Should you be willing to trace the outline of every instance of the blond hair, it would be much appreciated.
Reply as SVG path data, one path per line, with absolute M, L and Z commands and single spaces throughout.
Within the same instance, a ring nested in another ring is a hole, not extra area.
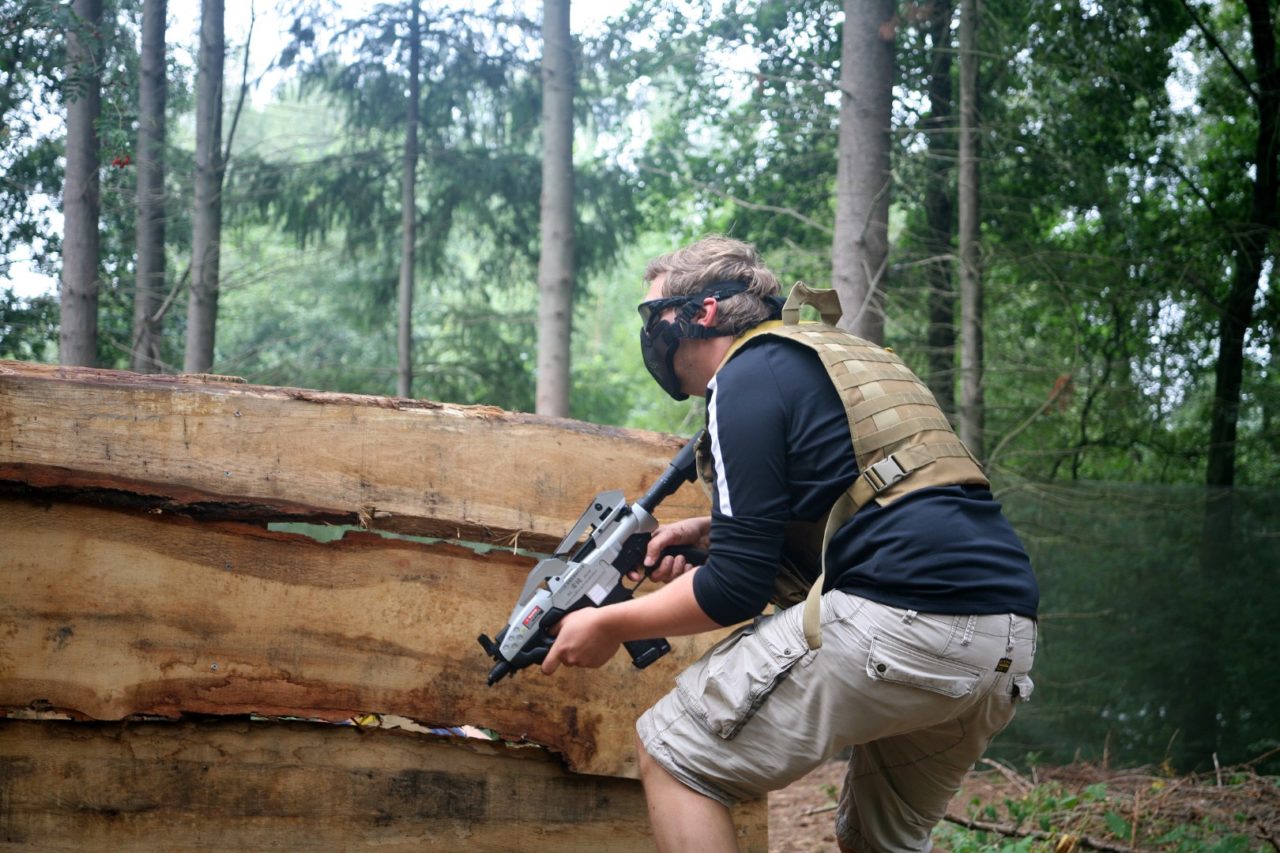
M 768 319 L 773 309 L 765 299 L 780 294 L 781 289 L 777 277 L 764 265 L 756 248 L 749 243 L 718 235 L 707 237 L 650 261 L 645 270 L 644 280 L 647 284 L 664 273 L 663 296 L 693 295 L 720 281 L 739 281 L 749 286 L 745 292 L 720 300 L 716 327 L 738 334 Z

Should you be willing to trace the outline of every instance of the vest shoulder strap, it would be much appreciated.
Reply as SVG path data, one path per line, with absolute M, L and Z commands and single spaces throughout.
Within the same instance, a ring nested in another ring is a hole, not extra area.
M 979 464 L 951 428 L 931 392 L 893 351 L 834 327 L 840 316 L 839 300 L 834 291 L 819 291 L 797 282 L 788 298 L 780 321 L 763 322 L 734 339 L 716 371 L 720 369 L 749 342 L 765 334 L 787 338 L 808 347 L 819 356 L 845 408 L 859 475 L 826 515 L 822 546 L 822 574 L 809 592 L 802 619 L 806 640 L 813 650 L 821 646 L 820 599 L 825 578 L 825 563 L 831 537 L 850 518 L 872 500 L 885 505 L 910 492 L 933 486 L 988 483 Z M 803 304 L 816 308 L 823 319 L 821 323 L 801 322 L 798 315 Z

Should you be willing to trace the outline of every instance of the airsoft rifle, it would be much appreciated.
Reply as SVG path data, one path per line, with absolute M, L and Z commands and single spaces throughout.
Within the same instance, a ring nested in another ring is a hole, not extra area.
M 695 450 L 700 433 L 680 451 L 657 482 L 636 503 L 628 505 L 621 490 L 599 493 L 550 557 L 540 560 L 530 573 L 505 627 L 492 639 L 482 633 L 478 639 L 487 654 L 496 661 L 487 678 L 490 686 L 514 672 L 544 660 L 554 639 L 548 631 L 566 614 L 583 607 L 611 605 L 632 599 L 634 588 L 623 584 L 624 577 L 642 564 L 651 535 L 658 525 L 653 513 L 660 502 L 695 477 Z M 624 646 L 638 669 L 646 667 L 671 650 L 666 639 L 627 641 Z M 664 550 L 663 555 L 680 555 L 696 565 L 705 561 L 706 552 L 678 545 Z

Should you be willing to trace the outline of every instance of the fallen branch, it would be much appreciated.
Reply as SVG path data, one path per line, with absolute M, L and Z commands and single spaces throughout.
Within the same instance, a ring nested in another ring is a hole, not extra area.
M 810 808 L 802 813 L 803 816 L 809 816 L 828 812 L 836 810 L 840 805 L 837 803 L 832 803 L 823 806 Z
M 964 818 L 949 813 L 944 816 L 945 820 L 971 830 L 998 833 L 1008 837 L 1027 838 L 1054 842 L 1054 850 L 1067 853 L 1079 847 L 1116 853 L 1131 853 L 1132 847 L 1125 845 L 1117 845 L 1087 836 L 1064 832 L 1054 833 L 1035 830 L 1025 830 L 1012 825 L 991 823 Z
M 1024 777 L 1017 773 L 1014 769 L 1007 765 L 994 759 L 984 758 L 982 763 L 994 768 L 1021 792 L 1025 796 L 1035 789 L 1035 785 Z
M 1269 843 L 1273 849 L 1280 851 L 1280 845 L 1270 833 L 1264 824 L 1259 824 L 1259 832 L 1263 839 Z

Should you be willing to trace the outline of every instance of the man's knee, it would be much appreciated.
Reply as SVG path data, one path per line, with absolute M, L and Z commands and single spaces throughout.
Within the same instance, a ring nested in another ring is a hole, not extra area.
M 636 732 L 635 739 L 635 746 L 638 770 L 642 780 L 653 773 L 654 769 L 660 766 L 649 754 L 640 735 Z

